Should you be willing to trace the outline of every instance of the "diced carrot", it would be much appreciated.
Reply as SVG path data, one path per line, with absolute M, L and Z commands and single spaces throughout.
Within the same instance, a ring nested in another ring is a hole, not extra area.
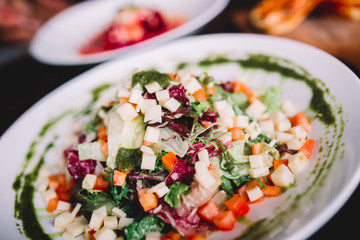
M 288 159 L 276 159 L 278 160 L 274 160 L 274 170 L 276 170 L 280 165 L 285 164 L 287 167 L 288 165 Z
M 62 188 L 66 186 L 66 178 L 65 174 L 56 174 L 49 177 L 49 182 L 48 184 L 49 188 L 50 188 L 56 191 L 57 189 Z
M 121 188 L 124 184 L 127 176 L 127 173 L 126 172 L 122 172 L 117 170 L 115 170 L 113 176 L 113 184 L 116 186 L 121 186 Z
M 169 152 L 162 157 L 162 164 L 171 172 L 173 169 L 174 168 L 175 164 L 177 161 L 178 160 L 175 154 L 173 154 L 175 153 L 171 151 Z
M 244 92 L 244 84 L 242 82 L 238 81 L 234 81 L 233 84 L 233 92 L 240 93 L 240 92 Z
M 59 200 L 69 202 L 71 198 L 70 192 L 68 191 L 57 191 L 57 194 L 59 198 Z
M 309 131 L 310 129 L 310 123 L 308 118 L 305 113 L 301 112 L 299 112 L 290 119 L 293 127 L 297 126 L 301 126 L 304 130 Z
M 147 146 L 149 146 L 154 143 L 151 142 L 149 141 L 144 141 L 142 145 Z
M 130 103 L 135 110 L 137 108 L 137 104 L 133 103 Z
M 262 147 L 262 143 L 261 142 L 259 143 L 254 143 L 252 146 L 252 154 L 255 155 L 260 154 L 261 152 Z
M 233 127 L 235 128 L 231 128 L 229 129 L 232 135 L 232 141 L 235 141 L 244 139 L 245 136 L 242 131 L 242 128 L 238 127 Z
M 261 187 L 258 181 L 260 181 L 261 182 L 263 186 L 267 184 L 266 183 L 265 181 L 262 177 L 258 177 L 260 178 L 254 179 L 250 181 L 245 184 L 247 189 L 250 189 L 257 186 L 261 188 Z
M 260 100 L 260 97 L 257 96 L 253 90 L 254 89 L 252 89 L 248 87 L 244 84 L 243 89 L 244 87 L 244 92 L 247 96 L 249 100 L 250 104 L 251 103 L 257 100 Z
M 207 121 L 201 121 L 201 123 L 205 128 L 209 127 L 212 123 L 213 122 Z
M 47 211 L 51 213 L 56 210 L 58 204 L 59 198 L 57 197 L 53 197 L 55 198 L 50 199 L 47 206 Z
M 315 140 L 313 139 L 308 139 L 298 151 L 298 152 L 302 152 L 308 160 L 311 156 L 314 148 L 315 146 Z
M 268 197 L 279 196 L 282 192 L 282 191 L 281 187 L 277 186 L 273 186 L 265 185 L 263 189 L 262 190 L 262 191 L 264 195 L 264 196 Z
M 232 211 L 228 210 L 227 211 L 221 212 L 214 218 L 214 223 L 216 227 L 220 230 L 225 231 L 230 231 L 234 228 L 236 220 Z
M 246 186 L 244 183 L 244 185 L 240 187 L 237 191 L 237 195 L 243 198 L 248 202 L 249 200 L 248 196 L 246 192 Z
M 181 237 L 180 233 L 173 231 L 168 232 L 165 236 L 164 236 L 159 239 L 163 240 L 180 240 L 181 238 Z
M 119 104 L 120 106 L 128 102 L 129 98 L 125 97 L 120 97 L 120 101 Z
M 193 96 L 196 100 L 200 101 L 204 101 L 208 99 L 208 98 L 205 88 L 202 88 L 198 90 L 194 93 L 193 92 Z
M 216 87 L 209 87 L 208 86 L 207 91 L 209 95 L 214 95 L 215 94 L 217 90 L 216 91 Z
M 219 208 L 215 203 L 214 201 L 210 200 L 205 203 L 205 204 L 198 208 L 197 212 L 200 218 L 210 223 L 213 223 L 214 218 L 220 213 L 220 209 Z
M 103 141 L 107 141 L 107 131 L 105 127 L 101 126 L 98 128 L 98 131 L 97 136 L 99 140 Z
M 167 75 L 171 77 L 169 78 L 173 78 L 171 79 L 176 80 L 177 74 L 169 73 L 164 73 Z
M 224 202 L 228 209 L 232 211 L 236 219 L 237 218 L 238 218 L 246 215 L 250 210 L 250 208 L 246 201 L 246 199 L 242 197 L 237 197 L 235 196 Z
M 108 150 L 108 142 L 102 142 L 100 149 L 102 153 L 106 156 L 108 156 L 109 155 Z
M 103 175 L 99 175 L 99 177 L 98 175 L 94 186 L 93 189 L 96 190 L 106 191 L 109 187 L 110 186 L 110 182 L 103 177 Z
M 185 238 L 187 239 L 184 240 L 206 240 L 208 239 L 203 236 L 199 234 L 194 234 L 192 235 L 191 235 Z
M 214 165 L 212 164 L 211 163 L 208 167 L 208 170 L 215 170 L 216 169 Z
M 270 175 L 269 173 L 266 177 L 268 184 L 269 185 L 273 186 L 274 184 L 271 178 L 271 176 L 274 170 L 271 170 Z
M 147 191 L 147 189 L 140 189 L 138 192 L 139 201 L 145 212 L 146 212 L 154 208 L 158 205 L 158 200 L 157 196 L 153 193 Z

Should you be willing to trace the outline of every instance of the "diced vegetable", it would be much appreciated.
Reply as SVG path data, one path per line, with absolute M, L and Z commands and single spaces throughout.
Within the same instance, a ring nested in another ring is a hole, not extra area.
M 202 88 L 198 90 L 194 93 L 193 92 L 193 96 L 196 100 L 200 101 L 204 101 L 208 99 L 208 98 L 205 88 Z
M 121 188 L 124 184 L 127 176 L 127 173 L 126 172 L 122 172 L 117 170 L 114 170 L 113 180 L 113 184 L 116 186 L 121 186 Z
M 301 126 L 304 130 L 309 131 L 310 129 L 310 123 L 308 118 L 305 113 L 301 112 L 299 112 L 291 118 L 291 123 L 293 127 L 296 126 Z
M 247 200 L 242 197 L 239 197 L 235 196 L 230 199 L 224 202 L 228 209 L 232 211 L 236 219 L 237 218 L 244 216 L 250 211 L 250 207 L 248 205 L 246 201 Z
M 278 186 L 273 186 L 265 185 L 262 189 L 262 191 L 264 195 L 264 196 L 269 197 L 279 196 L 282 192 L 282 188 Z
M 313 139 L 308 139 L 299 150 L 298 152 L 302 152 L 307 159 L 310 159 L 311 156 L 314 148 L 315 146 L 315 140 Z
M 214 219 L 214 223 L 217 228 L 218 229 L 224 231 L 231 231 L 234 227 L 236 222 L 236 218 L 235 218 L 233 213 L 229 210 L 228 210 L 224 212 L 220 212 Z
M 232 135 L 232 141 L 234 141 L 241 140 L 245 138 L 245 136 L 242 131 L 242 128 L 238 127 L 234 127 L 229 129 Z
M 197 212 L 200 218 L 210 223 L 213 223 L 215 217 L 220 213 L 220 209 L 219 208 L 215 203 L 214 201 L 210 200 L 205 203 L 205 204 L 198 208 Z
M 153 193 L 147 191 L 147 189 L 140 189 L 138 192 L 139 201 L 145 212 L 147 212 L 152 209 L 156 207 L 158 203 L 158 199 L 156 195 Z
M 259 143 L 254 143 L 252 146 L 252 154 L 255 155 L 260 154 L 261 152 L 262 147 L 262 143 L 261 142 Z
M 58 205 L 59 199 L 60 198 L 57 197 L 53 198 L 48 201 L 47 210 L 47 211 L 51 213 L 56 210 Z
M 171 151 L 169 152 L 162 157 L 162 164 L 171 172 L 173 170 L 176 163 L 178 159 L 177 158 L 175 154 L 173 154 L 175 153 Z
M 278 160 L 274 160 L 274 170 L 276 170 L 279 166 L 283 164 L 287 166 L 288 166 L 288 159 L 276 159 Z
M 206 240 L 206 238 L 199 234 L 195 234 L 191 235 L 185 238 L 187 239 L 184 240 Z

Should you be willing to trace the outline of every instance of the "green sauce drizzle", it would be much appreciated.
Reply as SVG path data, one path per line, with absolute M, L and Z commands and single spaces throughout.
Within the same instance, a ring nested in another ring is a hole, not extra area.
M 169 75 L 161 73 L 155 70 L 150 70 L 146 71 L 141 71 L 134 74 L 132 78 L 132 87 L 135 87 L 138 83 L 145 91 L 145 85 L 155 82 L 159 83 L 159 85 L 163 88 L 165 88 L 170 85 L 170 83 L 171 79 Z

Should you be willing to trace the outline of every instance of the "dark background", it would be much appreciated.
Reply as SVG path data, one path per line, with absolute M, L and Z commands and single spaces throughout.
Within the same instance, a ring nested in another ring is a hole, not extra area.
M 2 90 L 0 94 L 1 112 L 1 117 L 0 134 L 3 134 L 7 128 L 28 109 L 40 99 L 65 82 L 97 65 L 75 66 L 51 66 L 40 63 L 30 57 L 26 51 L 26 46 L 16 47 L 0 46 L 0 77 Z M 360 187 L 358 187 L 351 197 L 335 216 L 308 239 L 314 240 L 317 239 L 336 239 L 334 238 L 352 239 L 357 238 L 359 231 L 359 225 L 356 218 L 360 211 Z M 234 12 L 245 7 L 253 6 L 255 1 L 243 0 L 232 0 L 226 9 L 217 17 L 207 25 L 196 33 L 196 35 L 203 34 L 227 32 L 239 32 L 232 17 Z M 355 68 L 350 62 L 345 63 L 360 77 L 359 69 Z

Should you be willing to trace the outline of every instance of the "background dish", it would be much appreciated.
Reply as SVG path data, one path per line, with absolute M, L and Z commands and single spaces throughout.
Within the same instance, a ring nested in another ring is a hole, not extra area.
M 311 47 L 295 42 L 272 37 L 266 37 L 254 35 L 226 34 L 222 35 L 213 35 L 184 39 L 160 48 L 124 59 L 120 59 L 100 66 L 76 78 L 45 97 L 20 118 L 1 138 L 0 147 L 3 159 L 13 159 L 14 163 L 7 165 L 7 171 L 2 176 L 1 185 L 4 195 L 12 197 L 7 199 L 2 199 L 3 213 L 1 220 L 5 223 L 2 227 L 5 239 L 11 239 L 19 236 L 14 221 L 7 221 L 13 217 L 13 193 L 11 189 L 11 184 L 23 161 L 30 143 L 34 140 L 41 128 L 51 117 L 52 117 L 74 106 L 73 98 L 80 105 L 90 97 L 88 91 L 104 82 L 112 81 L 119 76 L 123 75 L 136 67 L 152 67 L 159 66 L 164 70 L 172 68 L 180 61 L 195 61 L 214 53 L 232 54 L 246 52 L 266 54 L 288 59 L 304 68 L 314 76 L 322 80 L 329 89 L 330 93 L 336 97 L 332 100 L 343 107 L 343 111 L 348 115 L 343 136 L 344 150 L 343 156 L 335 160 L 318 191 L 313 200 L 311 211 L 301 211 L 293 225 L 285 226 L 290 230 L 279 232 L 272 232 L 273 237 L 278 238 L 290 237 L 294 239 L 306 238 L 329 219 L 342 205 L 350 195 L 358 184 L 360 177 L 360 169 L 353 149 L 357 149 L 356 135 L 359 131 L 358 123 L 360 115 L 352 109 L 356 109 L 355 103 L 360 100 L 358 93 L 360 89 L 357 77 L 341 63 L 329 55 Z M 310 206 L 300 201 L 297 209 L 308 210 Z M 227 74 L 221 76 L 226 79 L 231 77 L 231 69 L 228 69 Z M 320 136 L 324 133 L 320 131 L 313 134 Z M 300 103 L 301 99 L 296 99 L 295 104 Z M 346 97 L 350 95 L 354 96 L 351 100 Z
M 109 0 L 102 0 L 100 1 L 89 1 L 78 4 L 60 13 L 43 25 L 32 40 L 29 50 L 31 55 L 36 59 L 47 64 L 62 65 L 70 65 L 87 64 L 101 62 L 115 57 L 122 56 L 127 53 L 163 43 L 191 33 L 206 24 L 220 13 L 227 5 L 230 0 L 199 0 L 195 2 L 190 0 L 179 1 L 173 0 L 166 1 L 144 0 L 138 0 L 134 1 L 128 0 L 123 1 Z M 117 10 L 128 5 L 144 6 L 156 9 L 165 14 L 174 14 L 185 19 L 185 23 L 176 28 L 148 40 L 129 46 L 109 51 L 94 54 L 82 55 L 78 51 L 81 46 L 105 29 L 108 24 L 112 21 L 116 14 Z

